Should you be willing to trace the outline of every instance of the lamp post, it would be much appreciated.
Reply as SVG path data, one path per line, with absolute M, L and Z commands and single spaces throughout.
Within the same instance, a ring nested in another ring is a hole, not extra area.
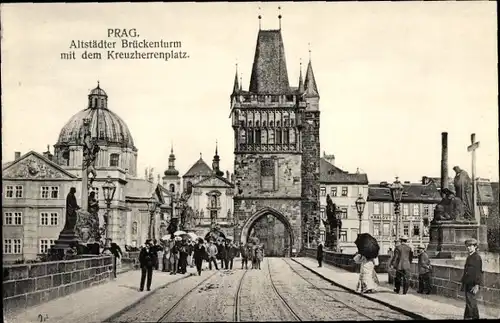
M 366 202 L 363 197 L 362 194 L 359 194 L 359 196 L 355 202 L 359 218 L 359 225 L 358 234 L 361 234 L 362 224 L 362 218 Z
M 154 239 L 155 237 L 153 224 L 154 222 L 154 216 L 158 206 L 158 204 L 157 200 L 153 194 L 149 201 L 147 202 L 148 206 L 148 211 L 150 212 L 149 231 L 148 238 L 150 239 Z
M 110 217 L 109 219 L 110 211 L 110 207 L 116 191 L 116 186 L 111 180 L 111 176 L 108 175 L 106 182 L 103 184 L 102 189 L 106 205 L 107 205 L 105 220 L 106 240 L 106 244 L 109 243 L 107 242 L 110 237 Z
M 336 229 L 335 227 L 336 235 L 336 251 L 340 253 L 341 252 L 340 243 L 340 238 L 341 220 L 342 210 L 340 210 L 336 208 L 335 210 L 336 224 Z
M 391 184 L 390 189 L 392 197 L 394 204 L 394 209 L 396 221 L 396 240 L 399 240 L 400 232 L 399 224 L 400 220 L 400 204 L 402 197 L 404 187 L 398 179 L 398 177 L 396 177 L 396 179 L 392 185 Z

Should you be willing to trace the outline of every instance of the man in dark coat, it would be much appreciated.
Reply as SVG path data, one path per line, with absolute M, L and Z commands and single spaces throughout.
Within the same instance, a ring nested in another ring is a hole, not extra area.
M 179 251 L 179 271 L 181 274 L 185 274 L 187 271 L 187 264 L 188 252 L 188 248 L 187 241 L 183 240 L 181 243 Z
M 405 235 L 400 238 L 401 244 L 397 246 L 394 251 L 394 255 L 391 262 L 391 267 L 396 270 L 395 285 L 394 292 L 399 293 L 401 285 L 403 285 L 403 294 L 407 294 L 409 286 L 409 277 L 411 258 L 411 249 L 406 243 L 409 238 Z
M 240 249 L 241 258 L 242 264 L 242 270 L 245 266 L 245 269 L 248 269 L 248 262 L 249 256 L 248 245 L 246 244 L 241 244 Z
M 155 259 L 159 260 L 158 259 L 158 252 L 160 252 L 162 248 L 161 247 L 158 243 L 156 239 L 154 239 L 153 242 L 153 244 L 151 248 L 152 250 L 155 254 Z M 159 269 L 159 261 L 156 261 L 155 265 L 154 263 L 154 269 L 157 270 Z
M 225 243 L 221 242 L 218 246 L 218 255 L 221 262 L 221 268 L 226 269 L 228 269 L 226 265 L 226 250 Z
M 144 289 L 144 285 L 147 275 L 147 282 L 146 286 L 148 291 L 150 291 L 152 279 L 153 268 L 157 260 L 155 259 L 156 255 L 152 248 L 151 240 L 146 240 L 145 247 L 141 249 L 139 256 L 139 260 L 141 268 L 141 272 L 140 291 L 142 292 Z
M 482 260 L 480 256 L 477 252 L 477 240 L 473 239 L 465 240 L 465 243 L 469 253 L 464 268 L 464 272 L 461 280 L 462 284 L 461 290 L 465 292 L 466 305 L 464 315 L 464 319 L 473 319 L 471 320 L 479 319 L 479 312 L 477 304 L 477 294 L 482 283 L 483 274 L 482 265 Z
M 418 289 L 418 293 L 423 293 L 430 294 L 431 290 L 431 285 L 430 281 L 431 275 L 431 265 L 429 257 L 425 250 L 425 246 L 422 244 L 418 246 L 419 253 L 418 258 L 419 284 Z
M 197 271 L 199 275 L 201 275 L 203 259 L 205 258 L 205 254 L 206 252 L 205 247 L 203 243 L 204 242 L 202 238 L 198 238 L 198 242 L 193 248 L 193 256 L 196 268 Z
M 232 271 L 233 266 L 233 262 L 237 252 L 237 250 L 233 243 L 231 242 L 226 245 L 226 260 L 225 265 L 226 269 L 231 269 Z
M 317 267 L 322 267 L 323 255 L 323 243 L 320 241 L 318 241 L 317 254 L 317 259 L 319 266 Z

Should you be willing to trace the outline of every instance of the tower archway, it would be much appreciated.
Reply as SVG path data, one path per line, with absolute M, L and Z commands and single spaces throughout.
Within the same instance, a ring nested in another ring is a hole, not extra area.
M 241 230 L 240 242 L 243 244 L 249 242 L 250 234 L 257 223 L 262 219 L 266 217 L 271 216 L 275 218 L 283 224 L 284 228 L 285 238 L 288 242 L 285 251 L 286 256 L 291 257 L 294 244 L 294 237 L 293 230 L 292 226 L 286 216 L 285 216 L 280 212 L 270 207 L 266 207 L 259 210 L 249 217 L 245 222 Z

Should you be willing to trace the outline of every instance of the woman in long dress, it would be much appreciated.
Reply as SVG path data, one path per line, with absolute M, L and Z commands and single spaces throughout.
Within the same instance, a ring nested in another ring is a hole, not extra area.
M 368 259 L 364 256 L 360 254 L 355 254 L 354 261 L 358 264 L 360 264 L 360 271 L 358 284 L 356 290 L 362 293 L 372 293 L 376 291 L 376 288 L 379 282 L 374 267 L 378 265 L 378 258 Z

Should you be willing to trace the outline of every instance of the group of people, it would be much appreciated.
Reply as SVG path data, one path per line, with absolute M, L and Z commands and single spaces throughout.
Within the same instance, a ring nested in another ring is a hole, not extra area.
M 219 261 L 221 269 L 232 270 L 235 258 L 241 255 L 242 263 L 242 268 L 248 269 L 248 261 L 251 261 L 251 269 L 261 269 L 260 265 L 264 256 L 264 248 L 260 245 L 248 243 L 240 246 L 229 240 L 210 240 L 206 241 L 200 237 L 195 240 L 178 237 L 173 237 L 169 241 L 165 241 L 160 244 L 155 240 L 146 240 L 144 247 L 140 248 L 139 259 L 141 270 L 140 292 L 144 290 L 145 284 L 148 291 L 150 291 L 153 273 L 153 269 L 160 270 L 160 258 L 162 272 L 170 272 L 171 275 L 184 274 L 187 272 L 187 267 L 195 267 L 199 276 L 203 270 L 203 260 L 207 263 L 207 269 L 212 271 L 212 265 L 219 271 Z

